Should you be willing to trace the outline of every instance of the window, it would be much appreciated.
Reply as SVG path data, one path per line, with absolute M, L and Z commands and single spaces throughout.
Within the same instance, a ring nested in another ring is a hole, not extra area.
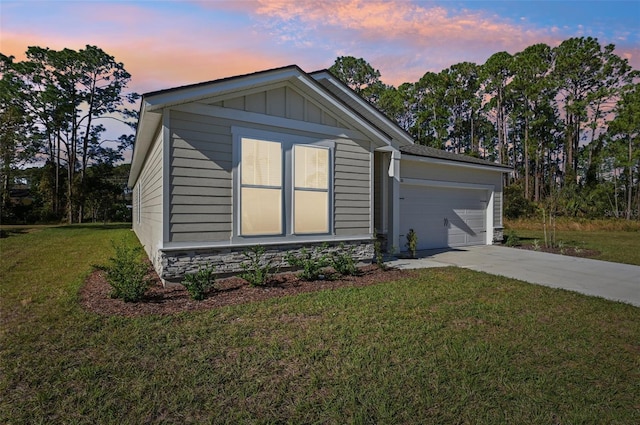
M 325 148 L 302 145 L 294 145 L 294 205 L 293 230 L 295 234 L 308 233 L 329 233 L 329 150 Z
M 244 138 L 241 141 L 241 207 L 241 234 L 250 236 L 259 235 L 277 235 L 282 234 L 282 151 L 280 143 Z
M 303 239 L 316 237 L 313 235 L 329 235 L 332 231 L 332 217 L 330 212 L 333 204 L 331 195 L 332 179 L 331 157 L 335 142 L 331 140 L 320 140 L 307 137 L 268 132 L 255 129 L 244 129 L 235 128 L 236 135 L 234 149 L 234 238 L 286 237 L 295 235 Z

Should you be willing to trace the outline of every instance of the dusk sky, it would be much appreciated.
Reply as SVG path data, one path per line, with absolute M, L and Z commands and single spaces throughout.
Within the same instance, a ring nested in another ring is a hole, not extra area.
M 326 0 L 154 1 L 21 1 L 1 0 L 0 5 L 0 52 L 22 59 L 28 46 L 81 49 L 87 44 L 96 45 L 122 62 L 133 77 L 130 89 L 141 93 L 293 64 L 309 72 L 330 67 L 338 56 L 362 57 L 381 71 L 383 82 L 397 86 L 404 82 L 415 82 L 427 71 L 437 72 L 459 62 L 469 61 L 481 64 L 494 53 L 501 51 L 515 53 L 530 45 L 542 42 L 553 46 L 570 37 L 587 36 L 597 37 L 602 44 L 615 43 L 617 54 L 628 59 L 634 69 L 640 69 L 640 1 L 516 1 L 434 1 Z

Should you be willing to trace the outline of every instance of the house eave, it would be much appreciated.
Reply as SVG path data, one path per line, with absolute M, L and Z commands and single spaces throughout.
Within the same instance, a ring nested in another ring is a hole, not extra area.
M 498 164 L 494 165 L 487 165 L 462 161 L 462 160 L 459 161 L 451 159 L 446 159 L 423 156 L 415 155 L 402 152 L 401 160 L 434 164 L 443 165 L 489 171 L 495 172 L 508 173 L 513 172 L 512 168 L 504 166 Z

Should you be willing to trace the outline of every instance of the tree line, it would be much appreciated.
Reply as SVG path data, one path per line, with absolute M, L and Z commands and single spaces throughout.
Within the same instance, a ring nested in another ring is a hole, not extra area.
M 640 218 L 640 73 L 614 52 L 615 45 L 602 45 L 593 37 L 570 38 L 553 48 L 545 44 L 535 44 L 514 55 L 499 51 L 482 64 L 460 62 L 438 73 L 427 72 L 416 82 L 393 86 L 382 83 L 380 73 L 362 58 L 338 57 L 329 71 L 406 130 L 419 144 L 478 157 L 513 167 L 505 189 L 505 215 L 509 217 L 532 214 L 539 208 L 568 216 Z M 65 221 L 70 223 L 88 220 L 126 218 L 126 166 L 122 166 L 123 153 L 133 145 L 137 114 L 132 108 L 140 96 L 126 89 L 132 77 L 119 61 L 94 45 L 78 50 L 29 47 L 24 62 L 0 53 L 0 169 L 2 221 Z M 29 182 L 31 205 L 15 204 L 11 191 L 18 182 Z M 106 120 L 119 120 L 132 129 L 111 141 L 106 134 Z
M 98 47 L 87 45 L 84 49 L 76 50 L 69 49 L 57 50 L 39 47 L 29 47 L 24 61 L 16 62 L 14 57 L 0 54 L 0 166 L 2 222 L 51 221 L 82 222 L 86 220 L 126 218 L 125 196 L 126 176 L 121 175 L 126 167 L 116 165 L 123 160 L 123 152 L 132 147 L 137 114 L 131 107 L 139 98 L 138 94 L 125 91 L 132 76 L 125 70 L 124 65 Z M 106 134 L 106 120 L 117 120 L 127 125 L 131 130 L 111 141 Z M 20 181 L 30 188 L 29 196 L 21 196 L 16 203 L 15 187 L 20 187 Z
M 348 56 L 337 58 L 330 71 L 409 133 L 419 144 L 478 157 L 513 167 L 513 172 L 507 181 L 505 214 L 511 217 L 533 214 L 538 206 L 557 214 L 575 217 L 620 217 L 640 219 L 640 73 L 629 65 L 627 60 L 616 55 L 612 44 L 603 46 L 595 38 L 581 37 L 566 40 L 554 48 L 544 44 L 535 44 L 513 55 L 506 52 L 495 53 L 484 64 L 458 63 L 438 73 L 427 72 L 416 82 L 393 86 L 382 84 L 380 72 L 363 59 Z

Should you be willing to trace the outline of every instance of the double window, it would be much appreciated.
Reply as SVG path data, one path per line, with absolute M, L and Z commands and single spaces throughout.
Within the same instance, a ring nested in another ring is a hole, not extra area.
M 259 138 L 241 137 L 238 172 L 239 190 L 239 236 L 274 236 L 290 234 L 302 235 L 309 234 L 329 234 L 330 227 L 330 162 L 331 152 L 329 147 L 310 144 L 301 144 L 289 141 L 263 140 Z

